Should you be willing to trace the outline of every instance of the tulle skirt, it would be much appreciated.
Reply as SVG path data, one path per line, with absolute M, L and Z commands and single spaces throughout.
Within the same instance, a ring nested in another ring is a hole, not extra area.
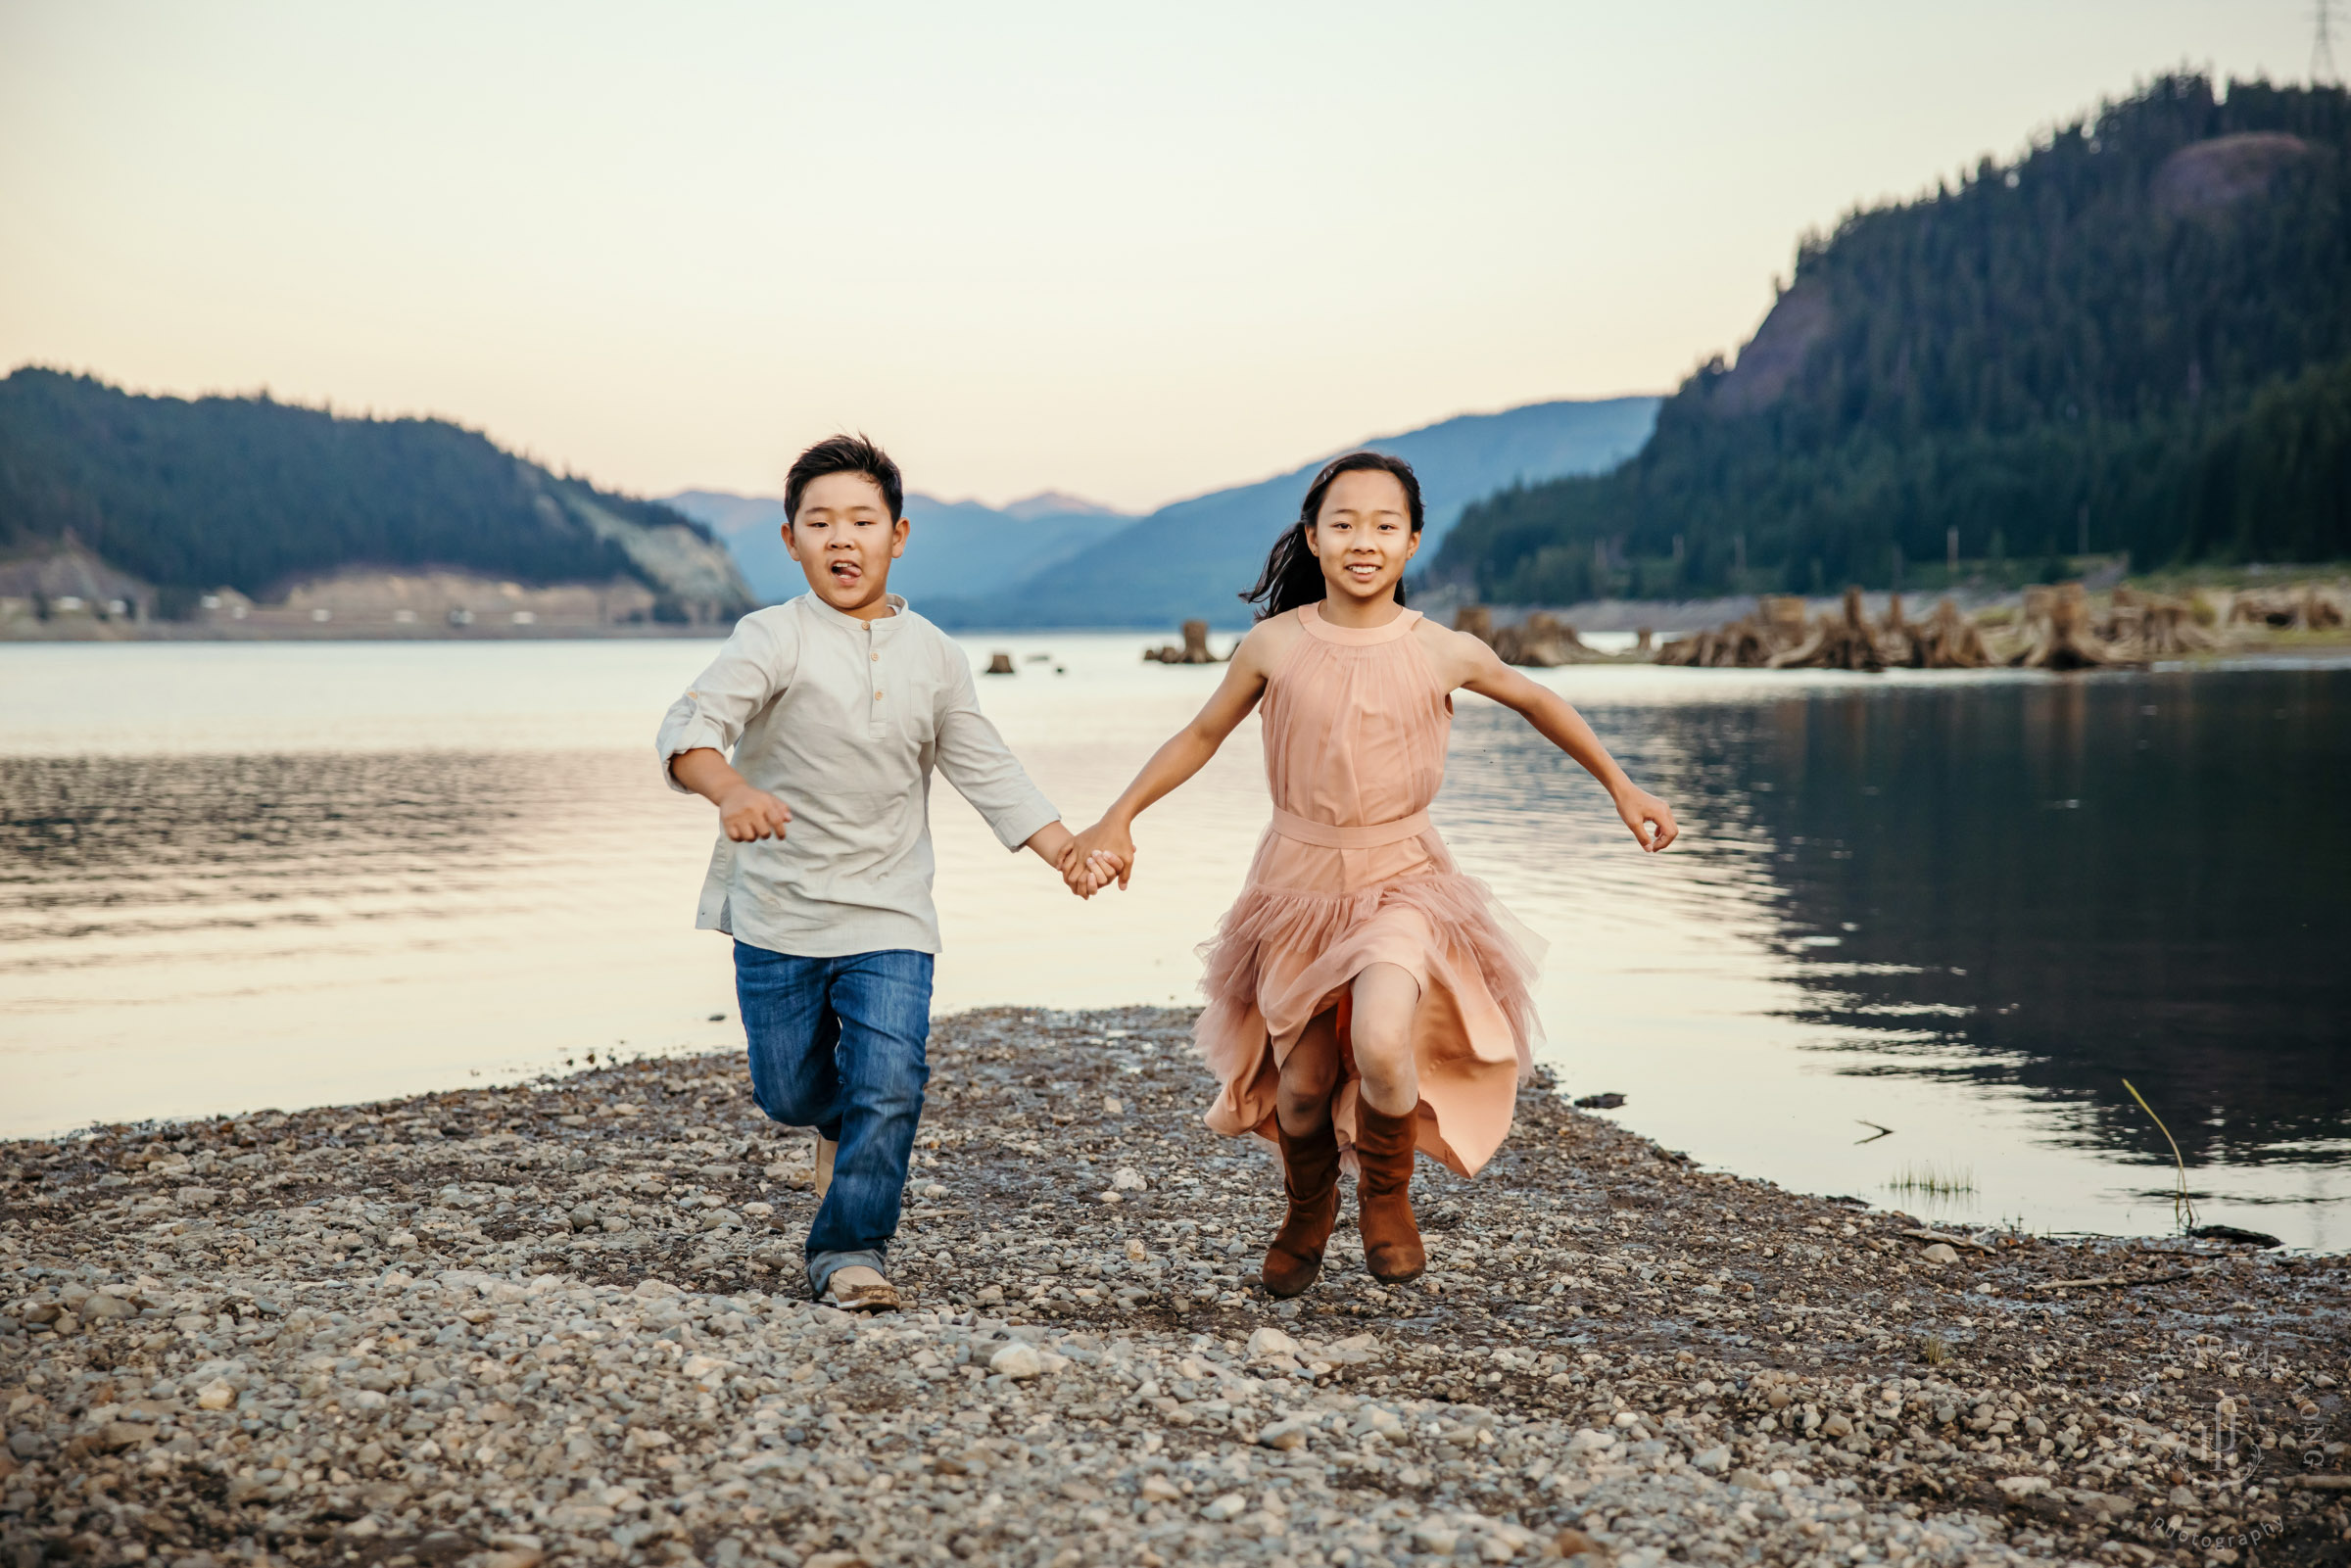
M 1531 994 L 1542 943 L 1506 912 L 1483 882 L 1458 872 L 1434 831 L 1402 842 L 1366 850 L 1325 848 L 1268 833 L 1253 863 L 1248 884 L 1204 947 L 1206 1007 L 1196 1025 L 1196 1043 L 1220 1085 L 1206 1123 L 1227 1136 L 1253 1132 L 1271 1140 L 1279 1068 L 1312 1019 L 1336 1005 L 1357 974 L 1375 963 L 1393 963 L 1413 974 L 1421 991 L 1411 1033 L 1419 1076 L 1418 1148 L 1464 1176 L 1480 1169 L 1509 1132 L 1519 1074 L 1529 1069 L 1539 1030 Z M 1346 1058 L 1332 1111 L 1342 1150 L 1351 1165 L 1360 1073 Z

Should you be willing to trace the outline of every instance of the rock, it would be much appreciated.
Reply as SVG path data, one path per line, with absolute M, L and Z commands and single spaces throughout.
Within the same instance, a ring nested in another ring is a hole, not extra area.
M 1587 1556 L 1604 1563 L 1612 1560 L 1612 1555 L 1603 1544 L 1581 1530 L 1570 1528 L 1562 1530 L 1554 1538 L 1546 1554 L 1559 1558 Z
M 1247 1343 L 1247 1354 L 1252 1360 L 1278 1355 L 1295 1355 L 1299 1348 L 1298 1342 L 1282 1331 L 1266 1325 L 1253 1331 Z
M 763 1558 L 1061 1566 L 1107 1562 L 1455 1561 L 1621 1554 L 1632 1568 L 1731 1564 L 2134 1562 L 2099 1551 L 2120 1519 L 2189 1513 L 2220 1534 L 2218 1475 L 2170 1506 L 2172 1435 L 2199 1432 L 2215 1392 L 2300 1402 L 2216 1339 L 2177 1349 L 2133 1294 L 2081 1294 L 2025 1325 L 1902 1244 L 1978 1244 L 1662 1158 L 1652 1143 L 1531 1083 L 1517 1102 L 1522 1159 L 1508 1181 L 1467 1184 L 1432 1164 L 1417 1176 L 1427 1229 L 1450 1234 L 1438 1291 L 1396 1292 L 1367 1280 L 1352 1224 L 1314 1293 L 1276 1306 L 1255 1292 L 1256 1243 L 1279 1197 L 1267 1165 L 1198 1125 L 1187 1013 L 997 1010 L 936 1021 L 931 1041 L 942 1087 L 892 1267 L 915 1309 L 862 1319 L 800 1299 L 805 1167 L 760 1179 L 773 1134 L 727 1056 L 601 1064 L 594 1074 L 273 1117 L 189 1124 L 176 1179 L 137 1127 L 0 1147 L 0 1359 L 7 1367 L 4 1559 L 28 1540 L 63 1561 L 143 1543 L 157 1563 L 427 1560 L 489 1568 L 592 1560 L 763 1568 Z M 2326 1400 L 2340 1335 L 2332 1319 L 2293 1311 L 2333 1284 L 2324 1268 L 2214 1258 L 2170 1300 L 2208 1319 L 2294 1321 L 2314 1352 L 2309 1399 Z M 2039 1280 L 2136 1271 L 2129 1244 L 2018 1235 L 1984 1249 Z M 2280 1487 L 2257 1502 L 2305 1538 L 2333 1497 Z M 1122 1206 L 1068 1202 L 1061 1180 L 1090 1160 Z M 219 1215 L 170 1204 L 180 1182 L 217 1184 Z M 112 1168 L 140 1173 L 120 1203 L 94 1186 Z M 1451 1554 L 1417 1556 L 1416 1525 Z
M 1123 1101 L 1118 1096 L 1106 1096 L 1103 1101 L 1103 1109 L 1105 1114 L 1112 1117 L 1124 1116 L 1125 1107 Z
M 991 1371 L 1016 1381 L 1035 1378 L 1045 1370 L 1043 1358 L 1036 1347 L 1022 1341 L 1014 1341 L 997 1350 L 990 1357 L 988 1364 Z
M 1112 1189 L 1121 1193 L 1146 1191 L 1149 1183 L 1139 1170 L 1131 1166 L 1122 1166 L 1115 1171 L 1112 1182 Z
M 1281 1450 L 1294 1450 L 1305 1447 L 1315 1424 L 1308 1420 L 1294 1417 L 1275 1422 L 1260 1430 L 1256 1439 L 1261 1446 Z
M 207 1208 L 216 1203 L 221 1194 L 216 1189 L 200 1185 L 190 1185 L 178 1188 L 175 1194 L 175 1201 L 183 1208 Z
M 1428 1518 L 1418 1522 L 1412 1528 L 1411 1537 L 1418 1550 L 1443 1557 L 1453 1554 L 1460 1540 L 1460 1532 L 1452 1523 L 1442 1518 Z
M 1940 1265 L 1956 1264 L 1959 1260 L 1959 1254 L 1946 1243 L 1936 1243 L 1924 1249 L 1920 1256 L 1922 1260 Z
M 2048 1484 L 2045 1478 L 2036 1475 L 2020 1475 L 2000 1478 L 1995 1483 L 1999 1491 L 2011 1498 L 2019 1498 L 2048 1491 Z
M 2202 1505 L 2196 1494 L 2188 1486 L 2177 1485 L 2170 1490 L 2167 1500 L 2169 1506 L 2175 1509 L 2191 1512 L 2200 1510 Z M 2010 1491 L 2010 1482 L 2004 1480 L 2000 1484 L 2002 1491 Z M 2011 1491 L 2011 1496 L 2018 1495 Z

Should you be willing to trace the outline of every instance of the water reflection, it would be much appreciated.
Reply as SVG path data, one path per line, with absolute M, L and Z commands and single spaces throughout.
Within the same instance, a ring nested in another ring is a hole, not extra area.
M 2163 1229 L 2169 1152 L 2119 1085 L 2127 1074 L 2165 1115 L 2222 1217 L 2334 1246 L 2351 1200 L 2351 1071 L 2344 1070 L 2351 832 L 2337 809 L 2351 745 L 2351 670 L 2237 670 L 2068 681 L 1587 668 L 1546 674 L 1682 815 L 1688 835 L 1670 856 L 1641 856 L 1593 785 L 1511 714 L 1464 697 L 1436 815 L 1461 859 L 1552 945 L 1538 994 L 1551 1062 L 1575 1088 L 1628 1092 L 1624 1120 L 1708 1163 L 1813 1191 L 1854 1193 L 1943 1219 L 2117 1230 Z M 592 1050 L 737 1045 L 726 943 L 690 926 L 710 831 L 707 809 L 662 790 L 643 746 L 649 719 L 707 656 L 699 645 L 1 650 L 0 844 L 0 1132 L 49 1131 L 88 1120 L 359 1099 L 554 1066 Z M 1267 811 L 1254 724 L 1197 780 L 1146 818 L 1135 891 L 1078 905 L 1031 856 L 1009 857 L 949 789 L 934 794 L 942 931 L 937 1006 L 1190 1002 L 1200 942 L 1236 890 Z M 1030 674 L 985 685 L 990 715 L 1072 821 L 1090 820 L 1222 672 L 1138 665 L 1130 637 L 995 639 Z
M 2128 1075 L 2162 1113 L 2190 1161 L 2301 1161 L 2351 1136 L 2351 1071 L 2345 1056 L 2351 943 L 2351 832 L 2340 808 L 2351 745 L 2351 674 L 2294 670 L 1842 693 L 1750 711 L 1673 712 L 1694 764 L 1685 788 L 1716 799 L 1728 790 L 1769 838 L 1780 932 L 1805 999 L 1787 1016 L 1836 1031 L 1877 1059 L 1862 1070 L 2018 1086 L 2070 1107 L 2081 1136 L 2168 1162 L 2168 1146 L 2120 1086 Z

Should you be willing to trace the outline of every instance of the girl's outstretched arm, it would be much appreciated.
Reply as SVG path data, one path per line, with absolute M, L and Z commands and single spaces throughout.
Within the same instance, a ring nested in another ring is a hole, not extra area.
M 1223 741 L 1261 699 L 1276 654 L 1287 647 L 1289 636 L 1299 635 L 1290 616 L 1254 627 L 1235 649 L 1216 692 L 1189 723 L 1159 747 L 1099 822 L 1079 835 L 1074 856 L 1064 866 L 1075 889 L 1099 850 L 1119 861 L 1118 884 L 1124 889 L 1131 878 L 1135 852 L 1131 834 L 1133 822 L 1141 812 L 1193 777 L 1216 753 Z
M 1672 811 L 1660 800 L 1635 785 L 1579 713 L 1566 700 L 1507 664 L 1483 641 L 1464 634 L 1448 632 L 1454 656 L 1461 661 L 1459 685 L 1511 708 L 1596 779 L 1607 789 L 1620 817 L 1642 847 L 1652 853 L 1664 850 L 1679 834 Z

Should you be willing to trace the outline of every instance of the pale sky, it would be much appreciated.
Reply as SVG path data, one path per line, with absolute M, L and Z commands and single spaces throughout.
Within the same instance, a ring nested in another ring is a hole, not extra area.
M 1800 234 L 1864 201 L 1912 194 L 2173 65 L 2301 80 L 2310 67 L 2310 0 L 1774 0 L 1774 4 L 914 5 L 268 4 L 0 0 L 0 369 L 39 361 L 151 392 L 254 391 L 348 409 L 441 414 L 604 485 L 654 495 L 694 486 L 770 493 L 801 445 L 840 427 L 883 439 L 922 491 L 1000 501 L 1050 486 L 1135 508 L 1278 471 L 1364 435 L 1543 399 L 1662 390 L 1752 331 Z

